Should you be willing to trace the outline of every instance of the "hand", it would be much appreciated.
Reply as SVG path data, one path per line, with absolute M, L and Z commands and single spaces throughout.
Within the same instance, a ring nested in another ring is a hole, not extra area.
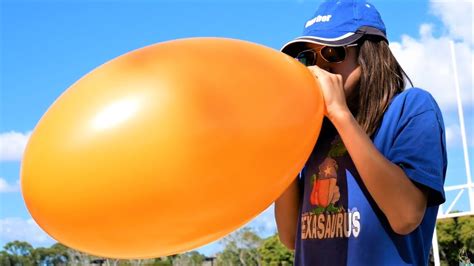
M 320 87 L 323 93 L 325 104 L 325 115 L 332 121 L 336 115 L 342 114 L 345 112 L 350 112 L 346 102 L 346 96 L 345 94 L 342 76 L 338 74 L 333 74 L 315 65 L 313 66 L 309 66 L 308 68 L 313 74 L 317 81 L 319 81 Z

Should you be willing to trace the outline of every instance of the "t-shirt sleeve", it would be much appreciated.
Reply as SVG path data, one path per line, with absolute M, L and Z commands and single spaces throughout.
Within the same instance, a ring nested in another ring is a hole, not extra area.
M 394 139 L 394 142 L 389 154 L 388 159 L 402 168 L 407 176 L 418 185 L 428 188 L 428 206 L 439 205 L 445 201 L 445 196 L 443 186 L 446 172 L 447 162 L 444 131 L 442 123 L 438 118 L 434 110 L 428 110 L 408 118 L 405 122 L 399 125 L 399 129 Z

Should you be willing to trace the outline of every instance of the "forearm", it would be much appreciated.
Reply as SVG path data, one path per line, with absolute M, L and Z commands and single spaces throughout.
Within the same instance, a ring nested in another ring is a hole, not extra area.
M 279 237 L 281 241 L 288 249 L 293 250 L 295 245 L 295 239 L 297 228 L 298 217 L 299 203 L 299 195 L 298 182 L 297 177 L 283 194 L 275 201 L 275 216 Z
M 385 158 L 377 149 L 365 132 L 364 132 L 350 112 L 339 113 L 330 118 L 340 135 L 351 157 L 364 184 L 375 201 L 387 218 L 393 230 L 400 234 L 407 234 L 414 230 L 420 223 L 426 208 L 426 196 L 406 175 L 402 169 Z

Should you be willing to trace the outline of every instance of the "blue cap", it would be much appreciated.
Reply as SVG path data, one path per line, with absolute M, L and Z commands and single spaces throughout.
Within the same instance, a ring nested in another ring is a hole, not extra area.
M 357 42 L 361 38 L 367 35 L 379 37 L 388 42 L 386 35 L 386 29 L 379 13 L 373 5 L 364 0 L 327 0 L 321 4 L 312 18 L 305 23 L 303 35 L 289 42 L 282 47 L 281 51 L 295 57 L 297 52 L 301 51 L 306 43 L 312 43 L 331 46 L 342 46 Z

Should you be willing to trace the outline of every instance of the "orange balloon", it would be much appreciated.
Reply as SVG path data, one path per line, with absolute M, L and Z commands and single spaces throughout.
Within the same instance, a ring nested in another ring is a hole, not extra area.
M 23 197 L 32 216 L 41 228 L 58 241 L 73 248 L 99 256 L 119 258 L 148 258 L 169 255 L 192 249 L 222 237 L 243 225 L 268 207 L 285 189 L 301 169 L 311 152 L 319 133 L 323 116 L 323 100 L 321 92 L 312 75 L 304 66 L 288 56 L 264 46 L 237 40 L 214 38 L 193 38 L 166 42 L 149 46 L 123 55 L 95 69 L 70 87 L 49 109 L 38 123 L 27 145 L 21 168 L 21 182 Z

